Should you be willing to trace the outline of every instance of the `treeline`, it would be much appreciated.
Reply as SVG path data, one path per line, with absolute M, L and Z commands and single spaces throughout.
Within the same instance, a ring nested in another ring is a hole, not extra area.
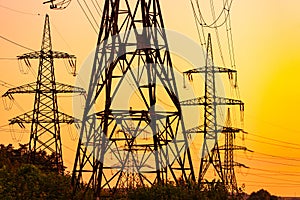
M 40 199 L 45 200 L 55 200 L 82 199 L 82 194 L 86 189 L 83 184 L 82 191 L 77 191 L 74 195 L 71 183 L 71 177 L 68 173 L 62 174 L 57 172 L 57 170 L 53 164 L 55 159 L 55 155 L 48 155 L 43 151 L 37 152 L 35 159 L 37 164 L 33 165 L 28 163 L 28 159 L 29 153 L 27 145 L 20 144 L 19 148 L 15 148 L 11 145 L 6 146 L 0 144 L 0 199 L 11 200 L 36 200 Z M 113 195 L 107 193 L 107 199 L 140 200 L 138 199 L 148 200 L 157 199 L 174 200 L 195 199 L 212 200 L 247 199 L 245 195 L 241 189 L 238 194 L 234 196 L 230 195 L 221 183 L 216 181 L 210 184 L 204 189 L 200 190 L 197 184 L 189 184 L 182 182 L 178 187 L 171 183 L 160 185 L 155 185 L 151 187 L 145 187 L 119 190 Z M 267 191 L 261 191 L 251 194 L 248 198 L 250 200 L 261 200 L 268 199 L 275 200 L 278 198 L 270 195 Z M 93 199 L 91 190 L 88 190 L 87 195 L 84 199 Z
M 0 144 L 0 199 L 11 200 L 25 200 L 50 199 L 48 200 L 59 199 L 64 200 L 72 198 L 72 190 L 70 184 L 71 180 L 69 174 L 63 175 L 58 173 L 53 164 L 53 160 L 55 159 L 55 155 L 48 155 L 43 151 L 38 152 L 35 158 L 38 163 L 42 163 L 36 165 L 28 164 L 28 158 L 29 154 L 27 145 L 21 145 L 16 150 L 11 144 L 7 146 Z

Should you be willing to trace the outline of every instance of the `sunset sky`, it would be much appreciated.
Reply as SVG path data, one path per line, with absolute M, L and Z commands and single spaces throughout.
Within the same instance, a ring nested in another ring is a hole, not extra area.
M 300 4 L 299 0 L 251 0 L 233 1 L 231 15 L 232 29 L 236 62 L 241 99 L 245 102 L 245 111 L 244 130 L 249 133 L 244 135 L 244 140 L 237 136 L 237 145 L 244 145 L 255 153 L 245 152 L 236 153 L 236 160 L 247 165 L 250 169 L 236 168 L 237 181 L 239 185 L 245 183 L 245 190 L 249 193 L 263 188 L 276 195 L 285 196 L 300 196 L 300 130 L 299 126 L 300 100 L 300 48 L 300 17 L 299 12 Z M 53 46 L 54 50 L 63 51 L 77 55 L 79 68 L 95 46 L 97 37 L 84 15 L 77 1 L 73 0 L 67 9 L 60 11 L 50 10 L 48 5 L 43 5 L 41 0 L 0 0 L 0 62 L 0 94 L 5 93 L 8 88 L 4 86 L 3 81 L 15 86 L 36 81 L 30 70 L 26 76 L 20 73 L 18 61 L 9 59 L 30 51 L 2 39 L 3 37 L 32 49 L 40 50 L 44 18 L 47 12 L 50 16 Z M 175 1 L 163 0 L 161 4 L 166 28 L 178 32 L 195 41 L 199 42 L 191 6 L 188 0 Z M 15 140 L 21 135 L 17 133 L 14 139 L 10 134 L 7 120 L 26 111 L 31 110 L 33 105 L 33 95 L 14 95 L 17 104 L 10 111 L 6 111 L 4 106 L 0 103 L 0 123 L 1 143 L 7 144 L 12 143 L 16 148 L 19 143 L 26 143 L 29 139 L 28 133 L 24 133 L 20 141 Z M 63 159 L 71 172 L 76 146 L 74 129 L 72 133 L 63 135 L 62 139 L 65 146 L 63 150 L 66 155 Z M 76 79 L 68 74 L 63 61 L 57 61 L 56 73 L 58 82 L 74 84 Z M 65 103 L 73 98 L 65 98 L 61 101 L 64 112 L 72 114 L 72 107 Z M 32 61 L 32 71 L 37 72 L 37 61 Z M 99 1 L 101 7 L 104 1 Z

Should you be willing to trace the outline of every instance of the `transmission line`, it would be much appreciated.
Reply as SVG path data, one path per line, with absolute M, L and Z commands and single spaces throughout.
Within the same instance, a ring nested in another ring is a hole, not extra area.
M 17 60 L 17 58 L 7 58 L 4 57 L 0 58 L 0 60 Z
M 81 3 L 80 4 L 80 0 L 77 0 L 78 3 L 86 18 L 90 24 L 92 28 L 95 32 L 97 35 L 98 33 L 99 25 L 98 25 L 96 20 L 95 19 L 95 18 L 92 13 L 85 0 L 84 2 L 86 6 L 87 6 L 88 10 L 96 24 L 96 26 L 94 25 L 88 14 L 84 8 L 83 7 Z
M 198 18 L 197 16 L 197 20 L 200 24 L 202 26 L 209 28 L 218 28 L 224 25 L 225 24 L 230 12 L 231 7 L 233 0 L 230 1 L 230 4 L 229 1 L 230 0 L 226 0 L 226 2 L 223 1 L 223 8 L 219 14 L 220 15 L 215 15 L 213 22 L 209 23 L 204 19 L 201 9 L 200 9 L 201 7 L 199 3 L 199 0 L 197 0 L 196 3 L 199 16 Z M 217 24 L 217 23 L 224 14 L 225 18 L 224 21 L 223 21 L 219 24 Z M 227 7 L 225 6 L 228 5 Z M 214 5 L 213 8 L 214 10 Z
M 265 160 L 261 159 L 253 158 L 251 160 L 262 162 L 268 163 L 271 164 L 282 165 L 286 166 L 295 167 L 299 168 L 300 167 L 297 163 L 297 166 L 296 164 L 292 164 L 282 163 L 270 161 Z M 246 159 L 250 160 L 248 158 L 240 156 L 240 158 Z
M 279 171 L 269 170 L 257 168 L 249 168 L 252 170 L 259 171 L 268 172 L 274 174 L 282 175 L 287 176 L 300 176 L 300 173 L 296 174 L 298 173 L 288 173 Z
M 296 161 L 300 162 L 300 159 L 288 157 L 278 156 L 264 153 L 256 152 L 258 151 L 253 151 L 253 153 L 260 154 L 261 155 L 268 156 L 274 158 L 278 158 L 286 160 Z
M 30 48 L 20 44 L 9 39 L 5 37 L 0 35 L 0 39 L 1 38 L 11 43 L 23 48 L 31 51 L 35 51 L 34 50 Z
M 256 134 L 250 132 L 250 133 L 247 134 L 249 135 L 253 135 L 253 136 L 269 140 L 281 143 L 288 144 L 289 145 L 300 146 L 300 144 L 293 143 L 284 141 L 271 138 L 263 136 Z
M 0 7 L 8 10 L 22 14 L 31 15 L 36 16 L 40 16 L 40 14 L 38 13 L 36 14 L 22 11 L 14 9 L 1 5 L 0 6 Z
M 0 82 L 8 86 L 13 87 L 15 86 L 11 84 L 4 81 L 0 80 Z
M 247 174 L 259 177 L 270 179 L 276 180 L 285 181 L 292 183 L 298 183 L 300 186 L 300 182 L 298 181 L 288 179 L 276 178 L 267 176 L 260 174 L 254 173 L 250 173 L 248 172 Z
M 253 186 L 258 186 L 257 184 L 268 184 L 267 186 L 269 187 L 269 186 L 271 187 L 273 186 L 276 187 L 274 186 L 278 187 L 276 186 L 281 187 L 282 185 L 289 186 L 300 186 L 300 184 L 286 183 L 281 183 L 267 182 L 255 181 L 247 180 L 243 180 L 243 179 L 239 181 L 244 182 L 257 183 L 255 184 L 257 185 L 250 185 Z M 247 186 L 251 186 L 249 185 L 247 184 Z
M 300 150 L 300 146 L 300 145 L 296 145 L 299 146 L 299 147 L 294 147 L 285 145 L 277 144 L 269 142 L 262 141 L 254 139 L 251 139 L 247 138 L 247 140 L 248 140 L 264 144 L 266 144 L 274 146 L 287 148 L 296 150 Z

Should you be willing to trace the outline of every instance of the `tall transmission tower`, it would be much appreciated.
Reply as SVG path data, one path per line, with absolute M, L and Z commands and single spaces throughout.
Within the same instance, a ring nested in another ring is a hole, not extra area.
M 233 195 L 237 193 L 238 192 L 238 188 L 234 168 L 236 167 L 240 167 L 249 168 L 242 164 L 234 161 L 234 151 L 238 150 L 249 151 L 246 147 L 235 145 L 234 142 L 237 133 L 238 133 L 244 130 L 241 129 L 232 127 L 231 117 L 230 112 L 230 108 L 228 108 L 227 114 L 227 118 L 225 124 L 223 128 L 222 133 L 225 134 L 225 143 L 223 146 L 219 146 L 219 150 L 224 152 L 224 159 L 222 163 L 224 179 L 224 183 L 229 193 Z
M 230 79 L 232 79 L 234 73 L 237 73 L 237 71 L 233 69 L 229 69 L 222 67 L 218 67 L 214 65 L 212 46 L 211 37 L 208 33 L 206 56 L 206 65 L 203 67 L 197 68 L 190 70 L 184 72 L 184 76 L 185 75 L 192 79 L 192 74 L 197 73 L 203 73 L 205 77 L 205 93 L 203 97 L 199 97 L 194 99 L 186 100 L 181 102 L 181 106 L 204 106 L 204 121 L 201 125 L 186 131 L 190 134 L 195 133 L 203 133 L 203 142 L 198 182 L 201 186 L 205 184 L 206 173 L 210 166 L 212 166 L 213 170 L 219 178 L 224 184 L 225 178 L 224 171 L 222 168 L 222 163 L 220 153 L 218 138 L 223 129 L 223 125 L 218 123 L 217 114 L 217 106 L 235 105 L 239 105 L 242 112 L 244 108 L 244 104 L 241 100 L 237 100 L 219 96 L 217 96 L 216 89 L 216 73 L 227 73 Z
M 57 98 L 57 93 L 75 93 L 84 94 L 85 90 L 81 88 L 57 82 L 56 83 L 54 71 L 54 59 L 68 59 L 69 63 L 75 68 L 76 57 L 63 52 L 52 51 L 52 47 L 50 29 L 49 17 L 47 14 L 45 20 L 41 50 L 35 52 L 27 53 L 17 57 L 20 60 L 24 60 L 27 65 L 30 65 L 29 59 L 39 59 L 39 66 L 38 70 L 37 81 L 17 87 L 9 89 L 3 96 L 12 99 L 12 94 L 29 93 L 35 93 L 34 107 L 33 110 L 13 118 L 9 120 L 9 124 L 18 124 L 24 129 L 24 123 L 31 123 L 29 147 L 30 155 L 29 162 L 36 163 L 36 153 L 39 151 L 49 151 L 55 156 L 55 160 L 53 162 L 53 167 L 59 172 L 63 172 L 62 144 L 61 139 L 60 123 L 64 123 L 71 124 L 77 121 L 75 118 L 59 111 L 58 107 Z
M 76 190 L 84 179 L 87 181 L 87 186 L 93 188 L 95 197 L 105 196 L 105 192 L 115 193 L 120 186 L 133 170 L 137 176 L 140 184 L 144 186 L 171 181 L 178 183 L 178 179 L 186 180 L 195 180 L 187 138 L 185 134 L 172 63 L 162 16 L 159 0 L 138 0 L 133 2 L 128 0 L 114 1 L 106 0 L 104 6 L 97 46 L 90 79 L 90 83 L 84 113 L 80 139 L 77 150 L 72 179 Z M 124 106 L 115 106 L 118 102 L 129 103 Z M 118 97 L 118 93 L 125 92 L 122 90 L 128 90 L 125 95 Z M 131 82 L 126 88 L 121 89 L 126 82 Z M 147 139 L 142 138 L 144 134 L 149 132 Z M 166 106 L 160 104 L 163 100 Z M 130 87 L 134 92 L 130 94 Z M 136 99 L 131 101 L 131 97 Z

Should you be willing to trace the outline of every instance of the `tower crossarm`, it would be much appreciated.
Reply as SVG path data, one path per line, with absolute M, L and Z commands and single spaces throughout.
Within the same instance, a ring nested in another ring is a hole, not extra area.
M 222 132 L 225 133 L 237 133 L 241 131 L 243 131 L 243 130 L 239 128 L 231 127 L 224 126 Z
M 187 130 L 186 131 L 187 134 L 200 133 L 204 133 L 204 125 L 199 125 L 201 126 L 198 126 L 191 128 Z
M 33 111 L 30 111 L 15 117 L 9 120 L 9 124 L 11 125 L 13 124 L 17 124 L 22 128 L 24 128 L 24 123 L 31 123 L 36 121 L 34 120 L 33 119 Z M 56 122 L 57 123 L 68 123 L 66 124 L 79 123 L 80 121 L 80 120 L 73 117 L 64 113 L 58 111 L 58 118 Z M 47 117 L 48 112 L 41 112 L 38 121 L 40 123 L 51 123 L 55 122 L 51 118 Z
M 86 93 L 84 89 L 82 88 L 70 85 L 57 82 L 55 83 L 56 87 L 55 89 L 50 89 L 52 88 L 40 90 L 38 89 L 37 88 L 37 83 L 36 82 L 32 83 L 31 83 L 20 86 L 13 88 L 9 89 L 7 92 L 2 95 L 2 97 L 7 97 L 12 98 L 12 94 L 29 93 L 37 93 L 35 92 L 44 93 L 53 93 L 51 92 L 58 93 L 78 93 L 83 95 Z
M 240 108 L 243 112 L 244 108 L 244 103 L 240 100 L 233 99 L 229 98 L 221 97 L 216 97 L 215 100 L 216 105 L 240 105 Z M 200 105 L 206 105 L 205 101 L 205 97 L 203 96 L 204 97 L 200 97 L 183 101 L 182 101 L 179 103 L 183 106 Z
M 249 150 L 245 147 L 236 145 L 234 145 L 230 147 L 223 146 L 219 146 L 219 150 L 240 150 L 247 151 Z
M 63 52 L 48 50 L 44 51 L 43 48 L 41 51 L 37 51 L 23 54 L 24 55 L 17 56 L 18 61 L 19 60 L 23 60 L 28 67 L 32 66 L 31 65 L 29 60 L 32 59 L 40 59 L 40 58 L 44 59 L 46 58 L 50 60 L 53 59 L 68 59 L 68 62 L 71 68 L 72 68 L 72 73 L 74 77 L 76 74 L 76 56 Z
M 206 73 L 207 71 L 219 73 L 234 73 L 238 72 L 236 70 L 223 67 L 213 66 L 209 66 L 207 67 L 202 67 L 193 69 L 183 72 L 184 74 L 188 75 L 194 73 Z
M 25 60 L 26 65 L 27 63 L 26 61 L 29 59 L 36 59 L 40 58 L 41 52 L 42 51 L 33 51 L 35 52 L 26 53 L 16 57 L 18 58 L 16 59 L 21 60 Z
M 69 54 L 64 52 L 54 51 L 53 52 L 53 58 L 60 59 L 76 59 L 76 56 L 74 55 Z
M 59 121 L 59 123 L 68 123 L 66 124 L 79 123 L 80 121 L 80 120 L 76 118 L 66 114 L 58 111 Z
M 56 83 L 56 93 L 78 93 L 84 95 L 86 92 L 83 88 L 70 85 L 57 82 Z
M 233 165 L 238 167 L 249 168 L 249 167 L 241 163 L 235 162 L 233 162 Z
M 233 162 L 233 165 L 238 167 L 249 168 L 249 167 L 241 163 L 235 162 Z
M 10 95 L 17 93 L 35 93 L 36 91 L 36 82 L 32 83 L 31 83 L 20 86 L 14 88 L 10 88 L 7 92 L 2 95 L 2 97 L 7 97 L 12 98 L 12 96 Z
M 180 102 L 181 106 L 185 106 L 198 105 L 205 105 L 205 97 L 203 96 L 204 97 L 199 97 L 187 100 L 182 101 Z
M 17 123 L 21 128 L 25 128 L 26 127 L 22 124 L 25 123 L 31 123 L 32 121 L 33 111 L 31 111 L 26 113 L 25 113 L 15 117 L 9 120 L 9 124 L 12 125 Z
M 76 59 L 76 56 L 74 55 L 69 54 L 64 52 L 54 51 L 45 52 L 39 51 L 33 51 L 35 52 L 26 53 L 16 57 L 20 60 L 25 59 L 37 59 L 41 57 L 41 55 L 45 54 L 50 56 L 50 54 L 52 58 L 61 59 Z
M 243 129 L 231 127 L 227 127 L 219 125 L 217 125 L 217 132 L 222 133 L 237 133 L 244 130 L 241 130 Z M 187 135 L 188 134 L 197 133 L 204 133 L 204 125 L 199 125 L 201 126 L 197 126 L 186 130 Z
M 241 163 L 235 162 L 233 162 L 232 165 L 234 167 L 238 167 L 249 168 L 249 167 Z M 228 165 L 224 164 L 223 165 L 224 168 L 230 167 Z

